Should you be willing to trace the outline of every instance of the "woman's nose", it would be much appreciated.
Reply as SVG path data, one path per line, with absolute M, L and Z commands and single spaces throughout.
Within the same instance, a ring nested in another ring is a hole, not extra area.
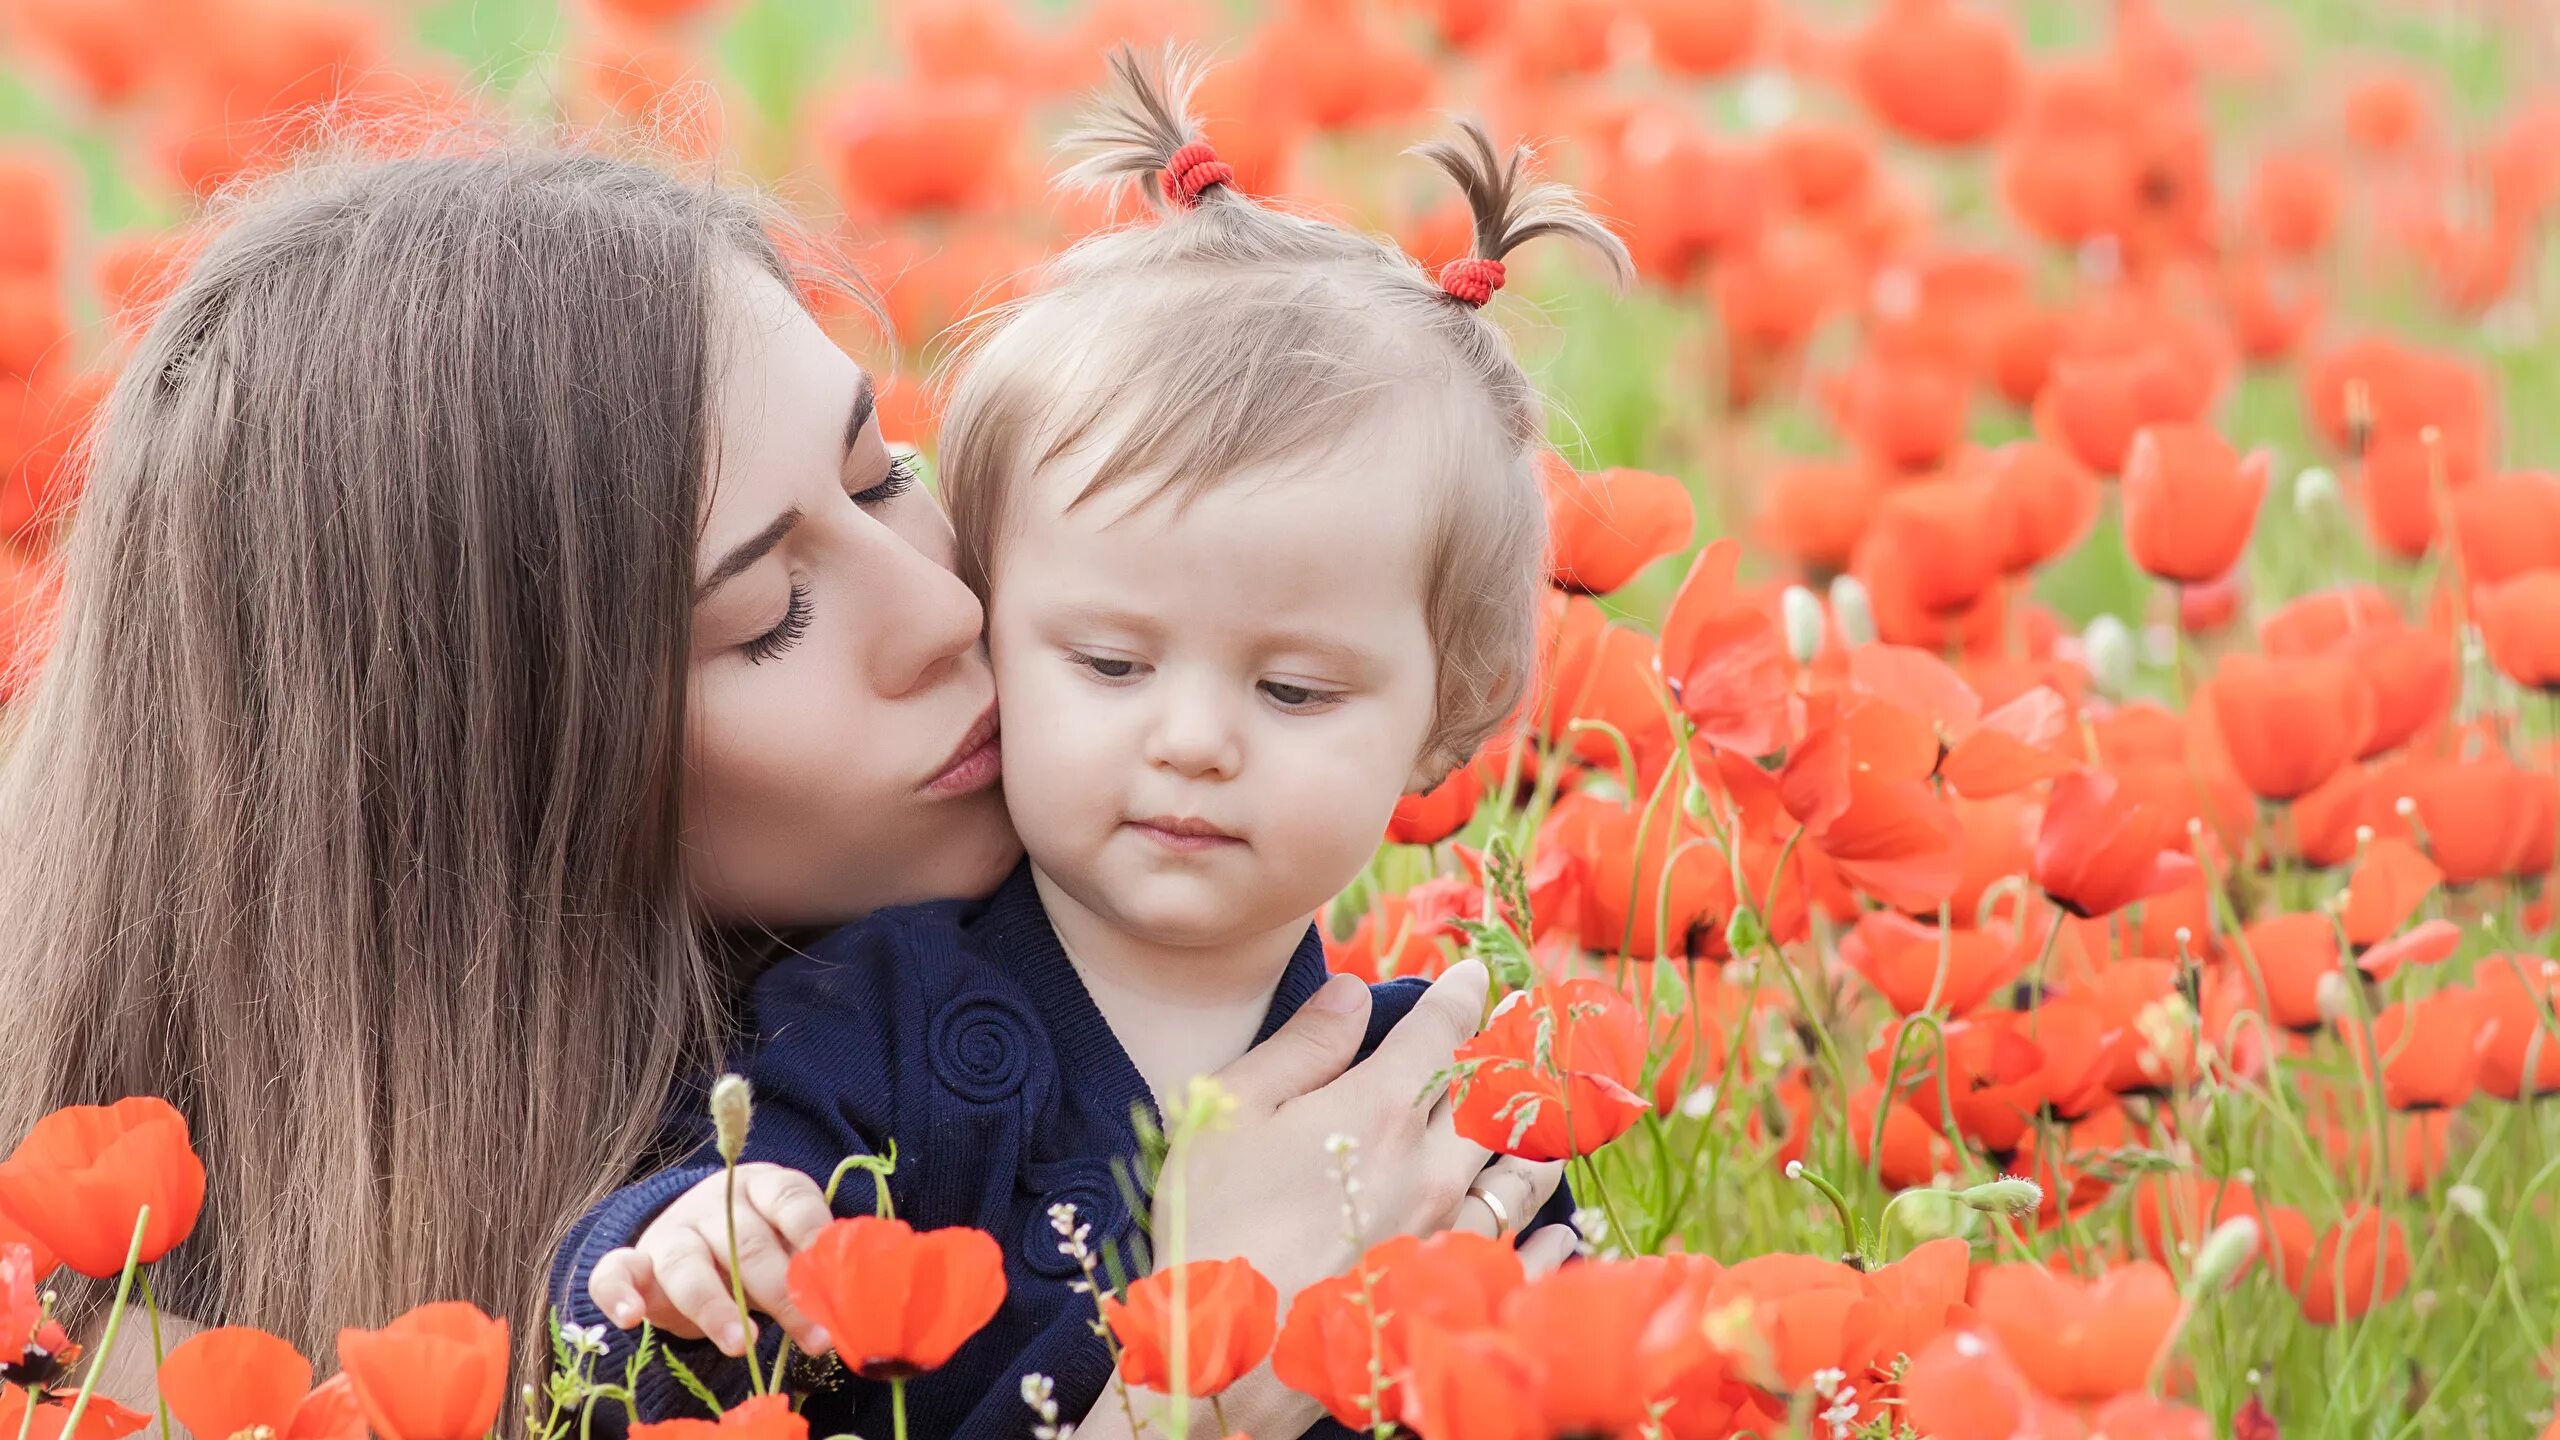
M 984 612 L 978 597 L 952 571 L 886 527 L 875 527 L 877 544 L 866 545 L 854 562 L 871 570 L 873 583 L 864 588 L 872 603 L 875 619 L 865 628 L 875 688 L 884 698 L 896 698 L 937 684 L 953 667 L 974 657 L 983 634 Z
M 1224 698 L 1210 684 L 1185 679 L 1159 684 L 1160 704 L 1148 735 L 1145 757 L 1149 765 L 1190 778 L 1232 779 L 1240 764 L 1241 752 L 1235 725 Z

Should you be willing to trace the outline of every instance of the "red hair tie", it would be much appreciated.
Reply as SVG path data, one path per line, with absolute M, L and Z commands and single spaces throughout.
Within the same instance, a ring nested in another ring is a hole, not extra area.
M 1179 148 L 1165 166 L 1162 177 L 1163 190 L 1168 201 L 1183 209 L 1196 208 L 1201 193 L 1213 185 L 1232 184 L 1235 175 L 1232 167 L 1218 159 L 1213 149 L 1204 142 L 1194 141 Z
M 1480 307 L 1487 303 L 1494 292 L 1502 288 L 1506 279 L 1506 268 L 1502 261 L 1471 257 L 1449 262 L 1440 273 L 1440 285 L 1447 293 L 1472 307 Z

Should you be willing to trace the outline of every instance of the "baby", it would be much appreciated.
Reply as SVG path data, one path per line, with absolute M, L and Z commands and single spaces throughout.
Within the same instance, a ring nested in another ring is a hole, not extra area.
M 941 469 L 967 579 L 987 601 L 1008 801 L 1027 859 L 993 898 L 885 911 L 775 965 L 754 987 L 750 1161 L 767 1162 L 739 1204 L 742 1281 L 779 1316 L 781 1258 L 829 1217 L 817 1187 L 845 1154 L 899 1150 L 889 1189 L 900 1217 L 921 1228 L 973 1224 L 1005 1246 L 1011 1286 L 1002 1312 L 943 1368 L 908 1385 L 919 1434 L 1024 1434 L 1020 1376 L 1050 1375 L 1062 1412 L 1079 1417 L 1103 1391 L 1111 1365 L 1051 1224 L 1052 1207 L 1071 1203 L 1100 1248 L 1135 1229 L 1113 1170 L 1136 1153 L 1135 1108 L 1170 1101 L 1271 1034 L 1328 979 L 1313 916 L 1362 869 L 1400 795 L 1436 784 L 1512 716 L 1530 676 L 1545 534 L 1533 463 L 1544 425 L 1535 392 L 1480 308 L 1503 280 L 1502 256 L 1539 234 L 1583 239 L 1624 276 L 1625 251 L 1605 229 L 1473 130 L 1423 152 L 1459 182 L 1475 212 L 1475 254 L 1433 278 L 1390 245 L 1260 206 L 1238 191 L 1185 115 L 1190 75 L 1177 63 L 1161 86 L 1124 52 L 1078 177 L 1143 183 L 1168 211 L 1162 223 L 1087 240 L 1057 261 L 1029 297 L 994 317 L 965 355 L 945 421 Z M 705 1143 L 687 1163 L 624 1189 L 584 1220 L 560 1255 L 555 1288 L 576 1321 L 700 1323 L 734 1355 L 749 1342 L 727 1305 L 717 1159 Z M 885 1387 L 849 1381 L 809 1400 L 813 1433 L 887 1433 Z M 1421 992 L 1410 980 L 1378 988 L 1371 1045 Z M 869 1177 L 849 1176 L 833 1213 L 871 1213 Z M 736 1380 L 704 1346 L 684 1354 L 718 1389 Z M 644 1393 L 644 1417 L 687 1408 L 671 1383 Z

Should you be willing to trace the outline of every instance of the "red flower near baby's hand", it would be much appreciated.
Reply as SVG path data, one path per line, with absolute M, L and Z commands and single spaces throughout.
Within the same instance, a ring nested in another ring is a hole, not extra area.
M 1184 1393 L 1194 1396 L 1216 1396 L 1259 1365 L 1272 1348 L 1277 1326 L 1277 1289 L 1244 1258 L 1192 1262 L 1175 1271 L 1158 1271 L 1130 1284 L 1125 1298 L 1103 1297 L 1101 1312 L 1121 1348 L 1124 1375 L 1131 1386 L 1171 1394 L 1173 1383 L 1173 1340 L 1177 1323 L 1183 1332 Z M 1184 1289 L 1180 1318 L 1175 1315 L 1174 1277 L 1181 1275 Z
M 339 1362 L 362 1408 L 365 1421 L 377 1440 L 481 1440 L 493 1425 L 505 1395 L 509 1352 L 507 1324 L 464 1302 L 441 1302 L 418 1306 L 379 1330 L 342 1329 L 338 1338 Z
M 179 1422 L 198 1437 L 235 1437 L 245 1434 L 268 1434 L 280 1440 L 363 1440 L 367 1418 L 349 1377 L 343 1374 L 313 1388 L 313 1366 L 287 1342 L 257 1329 L 230 1327 L 201 1332 L 170 1351 L 157 1374 L 159 1393 Z
M 1631 1128 L 1650 1107 L 1639 1092 L 1648 1047 L 1644 1023 L 1626 997 L 1600 981 L 1585 978 L 1539 986 L 1506 1002 L 1486 1028 L 1455 1053 L 1473 1067 L 1458 1082 L 1457 1127 L 1460 1134 L 1489 1149 L 1542 1162 L 1590 1153 Z
M 41 1386 L 54 1382 L 75 1362 L 79 1353 L 59 1323 L 48 1316 L 38 1282 L 51 1267 L 40 1268 L 36 1252 L 26 1244 L 0 1240 L 0 1385 Z
M 108 1106 L 69 1106 L 41 1119 L 0 1167 L 0 1210 L 73 1269 L 94 1278 L 110 1278 L 122 1272 L 145 1206 L 150 1210 L 138 1253 L 138 1263 L 154 1262 L 192 1234 L 203 1203 L 207 1176 L 191 1147 L 186 1119 L 163 1099 L 136 1096 Z
M 793 1410 L 790 1396 L 778 1393 L 759 1396 L 723 1412 L 717 1420 L 687 1418 L 637 1425 L 631 1429 L 631 1440 L 808 1440 L 808 1425 L 804 1417 Z
M 29 1440 L 67 1440 L 65 1427 L 73 1407 L 67 1396 L 45 1397 L 16 1386 L 0 1387 L 0 1431 Z M 68 1440 L 119 1440 L 149 1428 L 152 1417 L 98 1396 L 93 1396 L 75 1435 Z M 33 1415 L 27 1412 L 32 1397 Z
M 902 1379 L 937 1369 L 993 1316 L 1007 1294 L 1002 1255 L 994 1239 L 982 1231 L 960 1226 L 919 1232 L 900 1221 L 863 1217 L 833 1222 L 789 1263 L 788 1282 L 793 1303 L 831 1335 L 836 1353 L 857 1376 L 871 1380 Z

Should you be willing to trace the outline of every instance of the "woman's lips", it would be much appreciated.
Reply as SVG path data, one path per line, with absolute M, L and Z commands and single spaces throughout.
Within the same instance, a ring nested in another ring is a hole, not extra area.
M 930 795 L 945 798 L 973 793 L 994 783 L 1001 775 L 1001 753 L 996 709 L 990 707 L 964 736 L 942 769 L 921 788 Z

